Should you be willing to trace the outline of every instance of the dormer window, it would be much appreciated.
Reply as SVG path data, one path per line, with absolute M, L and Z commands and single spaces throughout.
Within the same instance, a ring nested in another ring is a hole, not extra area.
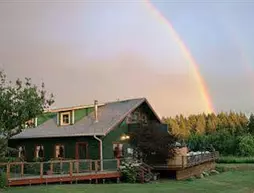
M 71 121 L 71 113 L 69 112 L 64 112 L 66 113 L 61 113 L 61 125 L 70 125 Z

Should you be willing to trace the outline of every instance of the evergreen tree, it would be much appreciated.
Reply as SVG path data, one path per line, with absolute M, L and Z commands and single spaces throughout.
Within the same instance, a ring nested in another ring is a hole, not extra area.
M 204 134 L 206 129 L 206 120 L 204 114 L 201 114 L 198 116 L 196 128 L 195 129 L 197 134 Z
M 248 125 L 248 129 L 251 134 L 254 134 L 254 114 L 251 114 L 249 120 Z

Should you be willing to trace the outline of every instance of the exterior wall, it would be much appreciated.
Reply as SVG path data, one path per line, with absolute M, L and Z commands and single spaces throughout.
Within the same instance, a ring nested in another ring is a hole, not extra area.
M 120 139 L 123 134 L 127 134 L 128 132 L 128 126 L 124 120 L 120 125 L 115 128 L 110 132 L 103 138 L 103 159 L 113 159 L 114 157 L 113 147 L 113 143 L 119 143 L 123 144 L 123 148 L 124 156 L 126 156 L 127 150 L 127 149 L 130 145 L 129 146 L 128 141 L 121 141 L 121 139 Z
M 84 117 L 86 116 L 90 113 L 94 111 L 93 107 L 91 107 L 89 108 L 79 109 L 74 111 L 74 123 L 75 123 L 80 120 Z M 49 112 L 45 113 L 37 117 L 37 124 L 38 126 L 42 124 L 50 119 L 57 119 L 58 116 L 56 115 L 59 113 L 54 113 Z M 72 116 L 72 111 L 67 111 L 65 112 L 70 112 L 71 118 Z M 59 116 L 59 124 L 61 121 L 61 116 Z M 72 118 L 71 120 L 71 124 L 73 124 L 72 122 Z
M 75 123 L 82 119 L 83 117 L 88 116 L 88 114 L 94 111 L 94 108 L 92 107 L 90 108 L 88 108 L 75 110 L 74 114 L 75 118 L 74 121 L 75 119 Z
M 57 114 L 58 113 L 45 113 L 37 117 L 37 124 L 38 126 L 42 124 L 50 119 L 56 118 Z
M 9 146 L 15 148 L 19 146 L 25 146 L 26 157 L 26 161 L 33 161 L 35 156 L 35 146 L 38 145 L 43 145 L 44 147 L 44 160 L 49 160 L 53 158 L 55 158 L 55 146 L 56 144 L 60 144 L 64 145 L 64 149 L 65 159 L 75 159 L 76 153 L 76 142 L 84 142 L 88 143 L 88 159 L 99 159 L 99 142 L 92 137 L 69 137 L 67 138 L 55 138 L 35 139 L 15 140 L 10 140 L 9 142 Z
M 103 159 L 113 159 L 114 157 L 113 147 L 113 143 L 118 143 L 123 144 L 123 156 L 126 157 L 130 156 L 127 151 L 128 148 L 131 148 L 130 143 L 129 145 L 128 140 L 121 140 L 121 136 L 125 134 L 126 135 L 128 135 L 129 127 L 125 118 L 125 120 L 109 132 L 103 139 Z M 145 114 L 147 116 L 148 120 L 148 124 L 154 123 L 155 122 L 159 123 L 158 119 L 155 116 L 151 110 L 147 105 L 146 103 L 143 103 L 141 106 L 136 109 L 133 113 L 135 113 L 135 111 L 139 111 L 141 114 Z

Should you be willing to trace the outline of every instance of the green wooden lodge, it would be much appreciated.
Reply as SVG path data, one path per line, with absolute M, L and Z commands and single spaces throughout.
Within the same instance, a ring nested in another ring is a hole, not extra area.
M 46 112 L 42 115 L 32 120 L 34 127 L 25 129 L 20 133 L 12 137 L 9 141 L 9 146 L 19 150 L 18 156 L 29 162 L 39 159 L 46 161 L 54 159 L 83 159 L 102 160 L 129 157 L 133 152 L 133 150 L 128 143 L 129 136 L 128 134 L 132 124 L 148 124 L 157 123 L 161 124 L 161 120 L 155 112 L 149 103 L 145 98 L 139 98 L 137 99 L 133 99 L 99 104 L 96 100 L 93 105 L 80 106 L 50 110 Z

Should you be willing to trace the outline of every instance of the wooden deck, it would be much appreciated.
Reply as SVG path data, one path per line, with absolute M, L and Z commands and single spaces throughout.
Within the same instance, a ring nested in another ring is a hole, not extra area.
M 81 173 L 73 175 L 72 176 L 63 174 L 64 175 L 43 175 L 42 177 L 38 176 L 33 176 L 17 178 L 9 178 L 8 181 L 8 185 L 11 186 L 27 185 L 38 184 L 58 183 L 67 182 L 71 183 L 75 182 L 76 183 L 79 181 L 88 181 L 102 179 L 115 179 L 120 178 L 120 174 L 119 172 L 107 171 L 101 171 L 103 172 L 91 173 Z
M 157 164 L 153 165 L 153 168 L 156 170 L 171 170 L 175 171 L 193 167 L 196 166 L 209 162 L 215 162 L 216 158 L 217 160 L 219 156 L 219 153 L 217 152 L 210 152 L 212 153 L 203 154 L 188 156 L 177 156 L 172 159 L 166 160 L 168 161 L 164 164 Z
M 71 183 L 76 183 L 79 181 L 90 181 L 94 180 L 97 184 L 99 179 L 120 179 L 120 172 L 118 172 L 120 161 L 118 160 L 103 160 L 103 165 L 100 164 L 100 160 L 58 160 L 60 161 L 38 162 L 21 162 L 5 163 L 0 165 L 1 170 L 6 173 L 7 177 L 8 185 L 11 186 L 28 185 L 37 184 L 60 183 L 64 182 Z M 102 166 L 106 169 L 101 169 L 101 166 Z

